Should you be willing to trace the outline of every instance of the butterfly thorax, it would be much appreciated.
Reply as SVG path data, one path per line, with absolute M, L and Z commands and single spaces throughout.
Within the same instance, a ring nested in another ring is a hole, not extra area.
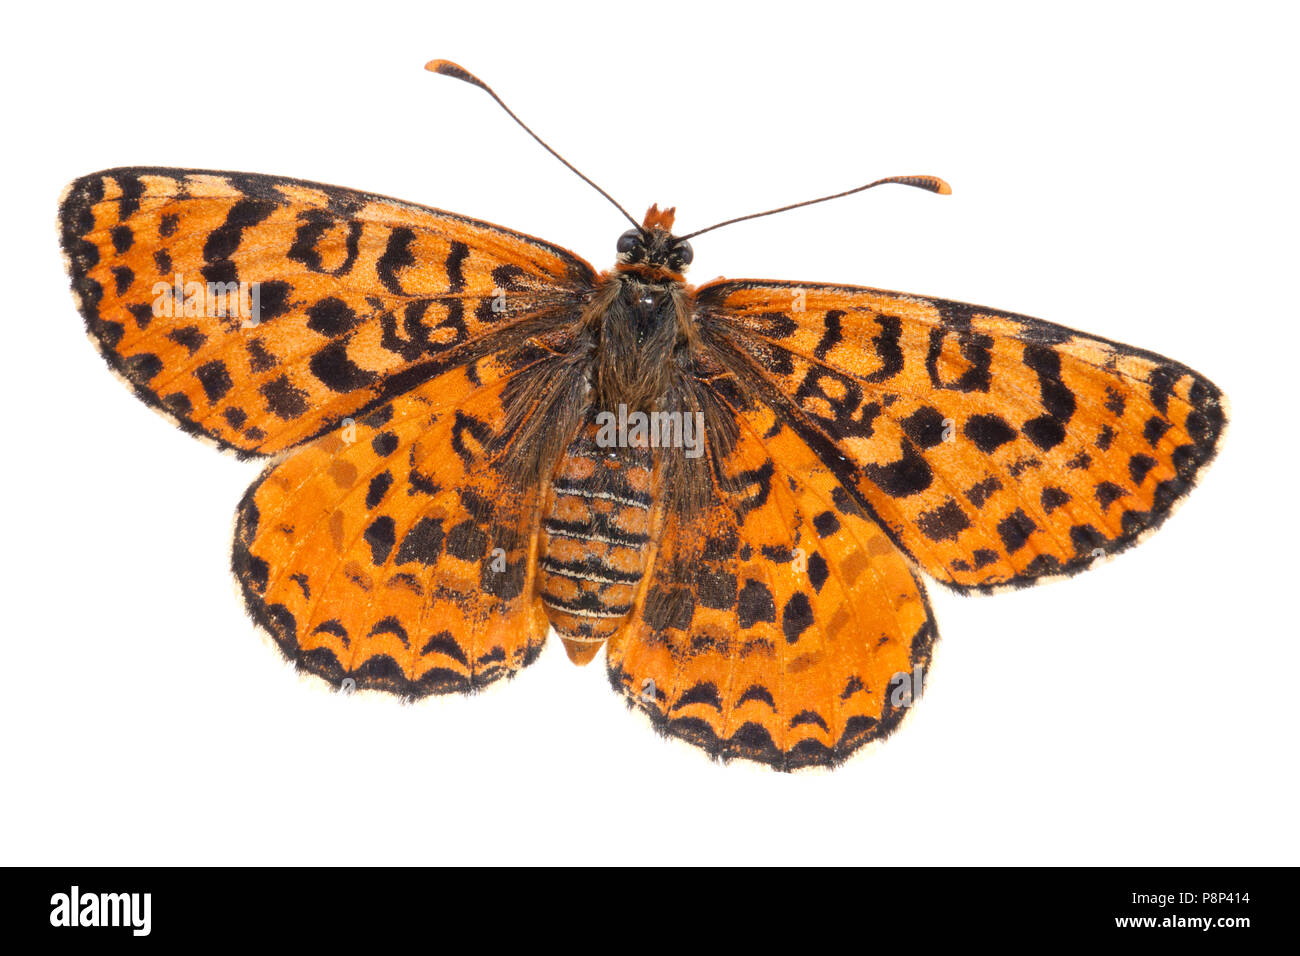
M 600 409 L 617 412 L 621 404 L 631 411 L 649 412 L 663 409 L 671 399 L 672 386 L 688 356 L 690 324 L 687 289 L 681 281 L 648 279 L 637 273 L 619 272 L 608 277 L 596 334 L 596 353 L 593 381 L 593 400 Z

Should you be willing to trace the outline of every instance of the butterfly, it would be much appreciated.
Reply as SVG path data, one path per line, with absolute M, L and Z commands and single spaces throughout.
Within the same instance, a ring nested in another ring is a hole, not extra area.
M 338 687 L 381 690 L 406 698 L 476 690 L 529 666 L 554 628 L 573 662 L 585 665 L 605 646 L 610 684 L 660 729 L 721 759 L 744 758 L 782 770 L 834 764 L 895 729 L 919 695 L 938 634 L 921 574 L 961 592 L 992 591 L 1069 575 L 1133 544 L 1164 521 L 1215 453 L 1227 419 L 1221 390 L 1193 369 L 1152 353 L 1002 310 L 864 287 L 753 279 L 687 284 L 693 236 L 777 209 L 676 236 L 674 210 L 652 206 L 640 223 L 528 129 L 482 80 L 446 60 L 427 67 L 484 89 L 531 135 L 618 208 L 633 224 L 617 239 L 615 266 L 602 273 L 568 250 L 483 221 L 347 189 L 267 175 L 165 168 L 117 168 L 76 179 L 61 199 L 58 224 L 73 291 L 93 343 L 139 397 L 188 432 L 268 465 L 239 503 L 231 564 L 251 615 L 296 666 Z M 838 196 L 890 182 L 948 193 L 942 180 L 917 175 L 878 181 Z

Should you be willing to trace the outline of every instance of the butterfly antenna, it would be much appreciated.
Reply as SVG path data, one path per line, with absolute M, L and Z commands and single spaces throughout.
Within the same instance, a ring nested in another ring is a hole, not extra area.
M 943 179 L 931 176 L 897 176 L 878 180 L 859 187 L 819 198 L 792 204 L 757 213 L 730 219 L 696 231 L 680 238 L 685 240 L 722 227 L 744 221 L 771 215 L 855 194 L 885 184 L 900 184 L 915 187 L 939 194 L 946 195 L 951 193 L 951 188 Z
M 455 78 L 480 88 L 490 95 L 509 116 L 544 148 L 575 174 L 598 192 L 620 211 L 638 230 L 643 231 L 642 226 L 619 204 L 604 190 L 570 163 L 543 140 L 522 121 L 486 83 L 462 67 L 450 61 L 437 59 L 428 62 L 425 67 L 426 70 Z

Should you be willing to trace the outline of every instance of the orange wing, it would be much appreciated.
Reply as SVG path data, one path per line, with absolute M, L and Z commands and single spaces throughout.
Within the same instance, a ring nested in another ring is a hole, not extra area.
M 244 454 L 269 454 L 313 438 L 437 373 L 524 338 L 533 320 L 575 311 L 589 293 L 594 271 L 578 257 L 539 240 L 445 212 L 331 186 L 254 174 L 158 168 L 122 168 L 92 174 L 72 182 L 59 205 L 61 239 L 79 308 L 102 354 L 144 400 L 185 428 Z
M 1026 317 L 960 303 L 862 288 L 745 280 L 712 282 L 696 292 L 699 326 L 751 397 L 772 406 L 919 566 L 945 584 L 966 590 L 1028 584 L 1043 577 L 1080 571 L 1101 555 L 1122 549 L 1162 522 L 1216 452 L 1226 421 L 1221 392 L 1207 378 L 1167 358 Z
M 746 408 L 723 396 L 739 428 L 729 454 L 714 464 L 717 500 L 704 516 L 670 517 L 627 626 L 608 642 L 610 682 L 665 733 L 683 739 L 722 759 L 747 758 L 784 770 L 838 763 L 868 742 L 891 733 L 919 693 L 937 634 L 924 589 L 897 548 L 844 492 L 837 478 L 796 434 L 782 427 L 773 410 L 757 405 Z
M 530 362 L 518 353 L 488 357 L 435 378 L 376 408 L 354 425 L 313 440 L 266 470 L 240 504 L 232 564 L 251 613 L 297 666 L 337 686 L 350 677 L 358 688 L 375 688 L 410 697 L 475 689 L 526 666 L 539 654 L 549 627 L 543 607 L 533 594 L 540 488 L 508 489 L 502 471 L 503 395 Z

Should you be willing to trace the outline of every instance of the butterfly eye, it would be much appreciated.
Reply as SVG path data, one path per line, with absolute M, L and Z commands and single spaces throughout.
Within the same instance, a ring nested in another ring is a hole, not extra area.
M 689 242 L 683 240 L 677 243 L 673 248 L 673 257 L 678 264 L 683 267 L 689 265 L 693 260 L 693 250 Z
M 619 237 L 616 248 L 617 254 L 637 258 L 637 254 L 643 251 L 643 244 L 640 232 L 636 230 L 628 230 Z

